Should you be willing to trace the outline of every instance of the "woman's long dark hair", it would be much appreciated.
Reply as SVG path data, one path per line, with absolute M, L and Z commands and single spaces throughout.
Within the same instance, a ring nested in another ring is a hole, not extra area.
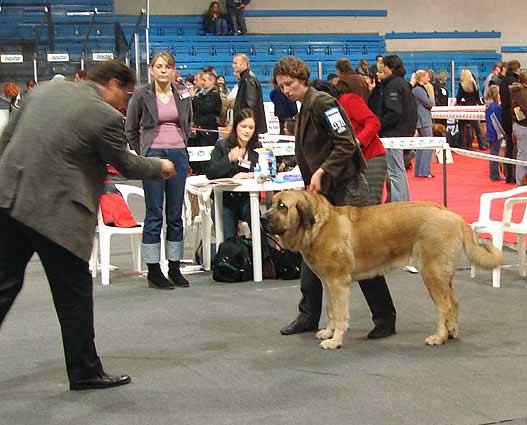
M 226 140 L 227 144 L 232 148 L 238 145 L 237 136 L 237 128 L 240 122 L 248 118 L 252 118 L 256 125 L 256 120 L 254 110 L 247 108 L 241 110 L 234 118 L 232 128 L 230 133 Z M 259 147 L 258 140 L 258 135 L 255 127 L 254 133 L 249 142 L 247 146 L 247 150 L 253 150 Z

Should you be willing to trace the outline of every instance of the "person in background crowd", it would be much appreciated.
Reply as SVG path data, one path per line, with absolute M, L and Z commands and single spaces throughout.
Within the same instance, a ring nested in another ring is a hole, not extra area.
M 143 258 L 148 268 L 147 276 L 149 287 L 159 289 L 172 289 L 176 286 L 188 287 L 189 283 L 180 272 L 180 261 L 184 253 L 182 211 L 184 199 L 185 185 L 189 164 L 187 149 L 187 142 L 191 132 L 192 112 L 191 94 L 187 87 L 173 81 L 175 66 L 174 56 L 167 52 L 159 52 L 153 57 L 150 67 L 153 83 L 135 90 L 129 103 L 127 111 L 126 134 L 131 146 L 138 154 L 146 157 L 167 158 L 174 163 L 176 170 L 175 176 L 167 180 L 142 180 L 145 194 L 146 214 L 143 227 L 142 248 Z M 161 237 L 163 222 L 163 208 L 166 199 L 166 254 L 169 264 L 168 280 L 162 272 L 160 267 Z
M 363 99 L 363 100 L 367 101 L 369 94 L 369 89 L 367 84 L 361 76 L 355 72 L 355 71 L 350 60 L 345 58 L 343 58 L 336 61 L 336 73 L 339 79 L 344 77 L 346 80 L 346 84 L 351 87 L 354 93 L 359 94 Z M 334 84 L 338 85 L 338 81 Z
M 28 80 L 27 80 L 25 85 L 26 89 L 25 91 L 28 92 L 32 89 L 36 87 L 37 84 L 35 80 L 31 79 L 30 79 Z
M 238 115 L 242 109 L 251 109 L 255 113 L 256 127 L 257 134 L 262 134 L 267 133 L 267 127 L 264 106 L 262 88 L 260 83 L 250 68 L 249 63 L 249 58 L 243 54 L 238 54 L 233 57 L 232 67 L 234 72 L 238 72 L 240 76 L 238 86 L 238 90 L 233 108 L 234 116 Z
M 475 105 L 482 105 L 478 87 L 474 76 L 469 69 L 462 69 L 460 75 L 460 82 L 456 99 L 456 106 Z M 463 146 L 464 142 L 464 132 L 467 125 L 473 128 L 476 134 L 479 149 L 482 150 L 486 149 L 485 143 L 484 143 L 479 121 L 475 120 L 459 120 L 459 132 L 460 142 Z M 472 140 L 469 140 L 467 145 L 464 146 L 467 149 L 471 150 Z
M 192 95 L 194 96 L 198 95 L 201 90 L 202 90 L 204 86 L 203 77 L 203 72 L 199 72 L 194 75 L 193 90 Z
M 487 131 L 486 135 L 490 150 L 490 154 L 498 157 L 502 141 L 503 143 L 506 136 L 502 126 L 502 109 L 500 104 L 499 87 L 496 85 L 490 85 L 487 91 L 486 102 L 486 113 L 485 111 Z M 504 180 L 500 175 L 499 166 L 498 162 L 494 161 L 489 161 L 489 176 L 491 181 L 500 181 Z
M 368 106 L 377 117 L 378 119 L 382 114 L 383 92 L 382 81 L 384 77 L 384 64 L 379 64 L 378 68 L 377 75 L 370 79 L 369 87 L 369 96 L 367 102 Z
M 515 83 L 509 86 L 513 123 L 512 127 L 513 131 L 513 136 L 516 143 L 517 151 L 517 155 L 516 159 L 523 161 L 527 161 L 527 71 L 521 71 L 519 75 L 519 83 Z M 516 165 L 515 171 L 516 183 L 519 186 L 526 184 L 527 172 L 527 167 L 523 165 Z
M 198 137 L 199 141 L 198 146 L 214 146 L 218 137 L 218 118 L 221 114 L 222 104 L 221 98 L 216 83 L 217 79 L 213 73 L 205 72 L 202 77 L 204 86 L 198 95 L 194 97 L 192 102 L 194 119 L 194 126 L 206 131 L 198 131 Z
M 327 77 L 327 81 L 334 86 L 336 85 L 338 81 L 338 77 L 337 74 L 333 73 L 329 73 Z
M 250 2 L 252 0 L 227 0 L 226 3 L 227 7 L 227 11 L 231 19 L 232 29 L 233 35 L 242 35 L 247 33 L 247 30 L 244 13 L 246 7 Z
M 488 93 L 489 87 L 493 85 L 498 85 L 499 87 L 500 80 L 499 76 L 501 72 L 502 68 L 502 62 L 496 62 L 493 67 L 493 69 L 486 78 L 484 82 L 484 88 L 483 95 L 486 100 L 488 97 Z
M 222 102 L 222 107 L 220 115 L 218 119 L 218 125 L 223 127 L 226 123 L 227 119 L 227 109 L 228 111 L 227 103 L 227 99 L 229 94 L 229 90 L 226 86 L 225 78 L 223 75 L 219 75 L 216 80 L 217 84 L 218 91 Z
M 86 80 L 87 76 L 87 72 L 84 70 L 77 70 L 74 76 L 74 81 L 82 81 Z
M 437 74 L 433 85 L 434 89 L 434 94 L 435 102 L 436 106 L 448 106 L 448 90 L 446 84 L 448 75 L 446 70 L 440 70 Z
M 302 107 L 297 117 L 297 132 L 295 136 L 295 155 L 307 190 L 324 195 L 334 205 L 340 206 L 345 205 L 364 206 L 368 204 L 368 185 L 364 176 L 366 165 L 361 149 L 350 122 L 344 110 L 332 96 L 316 90 L 308 85 L 310 73 L 307 65 L 299 59 L 289 56 L 279 60 L 273 69 L 273 83 L 280 88 L 289 99 L 302 102 Z M 302 297 L 297 318 L 279 331 L 284 335 L 288 335 L 317 330 L 322 308 L 322 285 L 319 279 L 303 260 L 300 281 Z M 383 338 L 394 334 L 396 314 L 388 288 L 384 280 L 370 278 L 367 283 L 359 280 L 359 284 L 371 310 L 375 327 L 367 336 L 371 339 Z
M 506 139 L 505 158 L 515 158 L 515 146 L 513 140 L 513 128 L 512 110 L 510 97 L 509 86 L 515 83 L 519 82 L 519 76 L 521 65 L 519 61 L 515 60 L 507 61 L 506 74 L 500 82 L 500 96 L 502 111 L 502 120 L 503 128 L 506 134 Z M 514 168 L 512 164 L 504 164 L 506 183 L 515 183 Z
M 9 101 L 9 111 L 10 113 L 15 110 L 19 109 L 19 104 L 21 91 L 19 87 L 17 86 L 15 82 L 6 82 L 3 87 L 5 96 Z
M 377 76 L 378 69 L 379 65 L 384 63 L 384 58 L 382 55 L 378 55 L 377 54 L 375 63 L 371 66 L 369 72 L 370 72 L 370 76 L 374 77 Z
M 234 118 L 232 130 L 226 140 L 218 140 L 211 154 L 211 158 L 206 168 L 206 175 L 208 179 L 227 178 L 253 178 L 253 170 L 258 161 L 258 154 L 255 150 L 258 146 L 258 140 L 255 130 L 255 113 L 249 109 L 243 109 Z M 238 221 L 245 221 L 250 225 L 251 221 L 250 202 L 248 193 L 225 191 L 223 195 L 223 226 L 225 239 L 237 235 Z
M 434 100 L 430 95 L 429 91 L 425 88 L 430 81 L 430 75 L 428 71 L 422 70 L 415 71 L 415 85 L 412 92 L 416 100 L 417 108 L 417 123 L 416 127 L 421 137 L 432 137 L 432 120 L 431 109 L 435 104 Z M 419 148 L 416 152 L 416 158 L 414 170 L 415 177 L 433 177 L 430 170 L 433 151 L 429 149 L 423 150 Z
M 217 78 L 217 85 L 221 96 L 226 97 L 229 95 L 229 90 L 226 86 L 226 83 L 225 78 L 223 75 L 219 75 Z
M 208 65 L 203 67 L 202 72 L 207 72 L 212 74 L 216 77 L 218 77 L 217 71 L 215 67 L 213 66 Z
M 209 72 L 204 72 L 202 78 L 204 87 L 197 95 L 193 97 L 192 103 L 194 120 L 194 126 L 196 129 L 196 135 L 193 139 L 194 143 L 191 146 L 214 146 L 218 138 L 218 120 L 222 111 L 222 101 L 216 83 L 216 76 Z M 205 164 L 202 162 L 195 162 L 192 166 L 192 170 L 194 174 L 205 174 Z
M 219 35 L 224 35 L 228 33 L 227 23 L 221 11 L 221 7 L 218 1 L 211 2 L 207 11 L 204 16 L 204 24 L 205 32 L 212 34 Z
M 100 198 L 106 173 L 106 164 L 112 164 L 125 178 L 169 179 L 174 173 L 174 165 L 167 159 L 142 158 L 129 153 L 123 131 L 123 116 L 116 109 L 127 101 L 128 93 L 135 86 L 135 77 L 130 69 L 118 61 L 107 61 L 90 68 L 89 82 L 78 84 L 66 81 L 60 81 L 37 88 L 12 117 L 0 138 L 0 261 L 0 324 L 2 324 L 23 286 L 26 267 L 36 251 L 47 275 L 61 330 L 70 390 L 103 389 L 128 384 L 132 379 L 127 375 L 113 376 L 106 373 L 98 356 L 94 340 L 93 295 L 93 283 L 88 263 L 92 250 Z M 57 386 L 53 381 L 48 386 Z
M 370 76 L 369 65 L 368 60 L 366 59 L 361 59 L 355 71 L 356 71 L 356 73 L 362 76 Z
M 380 137 L 413 137 L 417 121 L 416 102 L 409 85 L 404 78 L 406 70 L 400 57 L 396 55 L 389 55 L 384 60 L 383 73 L 377 76 L 382 79 L 382 96 L 380 104 L 375 105 L 378 118 L 381 123 Z M 409 187 L 405 167 L 405 160 L 401 149 L 387 149 L 388 186 L 388 202 L 410 201 Z
M 290 119 L 296 116 L 298 110 L 296 102 L 289 100 L 282 92 L 278 87 L 274 87 L 269 96 L 274 105 L 274 113 L 278 118 L 280 125 L 280 134 L 284 134 L 284 127 L 286 120 Z

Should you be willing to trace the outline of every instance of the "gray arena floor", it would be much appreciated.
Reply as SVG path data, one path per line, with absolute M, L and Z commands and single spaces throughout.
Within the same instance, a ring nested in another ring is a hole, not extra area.
M 320 350 L 313 334 L 280 336 L 279 328 L 294 317 L 299 296 L 298 281 L 267 281 L 263 283 L 215 284 L 209 273 L 191 275 L 192 287 L 168 292 L 148 289 L 144 278 L 127 275 L 128 247 L 116 242 L 111 261 L 121 269 L 112 273 L 112 283 L 108 288 L 95 283 L 97 345 L 107 370 L 132 374 L 133 384 L 121 388 L 71 393 L 67 386 L 58 326 L 44 274 L 38 260 L 34 259 L 28 269 L 26 285 L 0 332 L 0 424 L 8 425 L 80 424 L 84 425 L 151 424 L 275 425 L 282 424 L 431 424 L 472 425 L 511 420 L 510 424 L 520 424 L 527 415 L 527 345 L 524 339 L 527 332 L 527 282 L 518 276 L 517 268 L 504 269 L 502 289 L 492 289 L 488 272 L 480 272 L 476 281 L 470 281 L 468 270 L 458 270 L 455 287 L 460 300 L 461 338 L 438 348 L 425 347 L 423 341 L 435 327 L 435 310 L 418 275 L 396 270 L 389 275 L 389 282 L 398 311 L 397 335 L 381 341 L 369 341 L 364 338 L 371 326 L 368 309 L 359 288 L 353 287 L 351 308 L 351 333 L 344 348 L 331 352 Z M 515 261 L 515 254 L 508 252 L 508 260 Z
M 114 238 L 111 262 L 120 269 L 112 273 L 110 287 L 102 287 L 98 278 L 95 283 L 96 342 L 106 370 L 131 374 L 133 384 L 109 390 L 70 392 L 67 384 L 59 330 L 47 282 L 38 258 L 34 258 L 26 274 L 26 284 L 0 332 L 0 425 L 137 425 L 344 425 L 474 425 L 494 423 L 527 424 L 527 281 L 519 276 L 517 266 L 503 269 L 501 289 L 491 288 L 491 272 L 480 271 L 476 280 L 471 280 L 464 259 L 455 279 L 455 289 L 460 301 L 460 339 L 440 347 L 426 347 L 422 341 L 435 330 L 436 311 L 419 276 L 395 269 L 387 277 L 398 312 L 397 335 L 384 340 L 370 341 L 365 338 L 372 325 L 367 306 L 358 286 L 353 288 L 351 306 L 351 331 L 343 349 L 331 352 L 320 350 L 313 333 L 283 337 L 278 330 L 295 317 L 299 294 L 298 281 L 265 281 L 261 283 L 220 284 L 213 282 L 210 273 L 191 275 L 192 288 L 161 291 L 147 288 L 145 278 L 128 274 L 130 252 L 126 239 Z M 507 263 L 517 263 L 516 253 L 507 250 Z

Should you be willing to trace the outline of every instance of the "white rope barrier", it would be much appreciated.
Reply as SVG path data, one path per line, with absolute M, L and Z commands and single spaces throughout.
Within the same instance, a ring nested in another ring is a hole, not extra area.
M 451 151 L 463 156 L 476 158 L 505 163 L 509 164 L 527 166 L 527 161 L 518 160 L 484 153 L 459 148 L 455 148 L 449 147 Z

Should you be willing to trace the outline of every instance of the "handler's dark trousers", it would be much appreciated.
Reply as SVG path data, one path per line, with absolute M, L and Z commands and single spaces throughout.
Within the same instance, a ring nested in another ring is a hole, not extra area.
M 395 322 L 396 311 L 389 291 L 384 276 L 376 276 L 376 277 L 359 281 L 359 285 L 367 302 L 372 314 L 372 318 L 375 325 L 392 324 Z M 321 281 L 303 261 L 301 267 L 301 288 L 302 298 L 299 304 L 299 310 L 308 322 L 318 326 L 321 314 L 323 289 Z
M 49 282 L 55 307 L 61 327 L 68 377 L 71 382 L 93 377 L 102 371 L 102 366 L 96 351 L 94 340 L 92 280 L 88 263 L 30 228 L 11 218 L 5 210 L 0 209 L 0 326 L 23 285 L 26 266 L 35 252 L 39 255 Z

